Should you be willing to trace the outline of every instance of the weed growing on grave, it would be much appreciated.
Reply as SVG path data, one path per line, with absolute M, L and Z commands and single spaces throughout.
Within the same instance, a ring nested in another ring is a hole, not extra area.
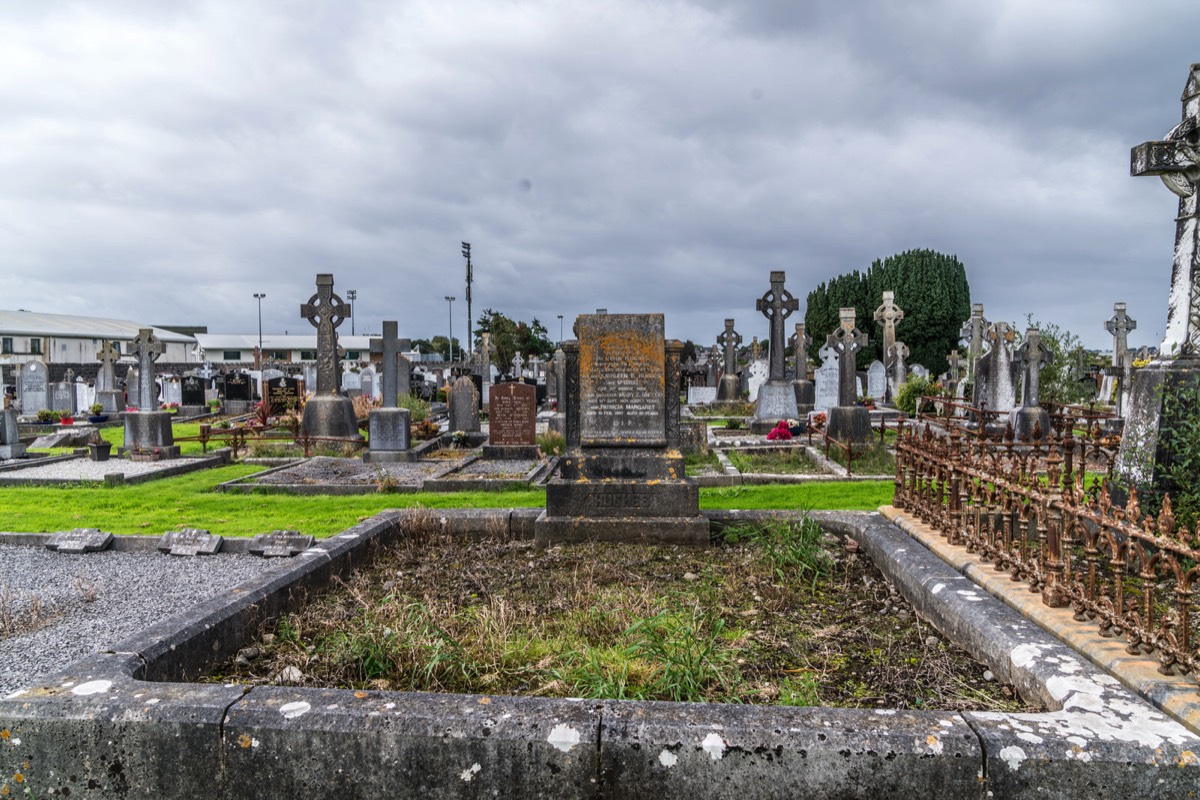
M 720 474 L 722 470 L 720 462 L 715 451 L 711 450 L 705 453 L 690 453 L 684 455 L 685 475 L 694 476 L 699 474 L 712 473 Z
M 545 433 L 537 435 L 536 441 L 543 455 L 548 456 L 562 456 L 565 452 L 565 440 L 564 436 L 556 431 L 547 430 Z
M 853 475 L 886 475 L 895 473 L 895 458 L 893 453 L 884 445 L 874 442 L 864 447 L 856 447 L 851 464 Z M 841 449 L 831 446 L 829 450 L 829 458 L 845 467 L 847 455 Z
M 817 464 L 810 458 L 804 448 L 794 447 L 786 450 L 771 451 L 727 450 L 726 455 L 737 469 L 744 474 L 786 474 L 813 475 L 828 474 L 828 471 Z

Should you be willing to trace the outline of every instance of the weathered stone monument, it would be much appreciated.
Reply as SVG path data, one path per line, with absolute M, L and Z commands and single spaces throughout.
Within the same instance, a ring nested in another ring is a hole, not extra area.
M 894 342 L 884 353 L 887 360 L 887 378 L 889 385 L 889 398 L 894 400 L 896 393 L 908 378 L 907 358 L 911 352 L 904 342 Z
M 882 361 L 876 360 L 869 365 L 867 372 L 867 390 L 866 395 L 880 403 L 883 402 L 888 392 L 888 380 L 887 371 Z
M 480 406 L 479 394 L 473 381 L 467 376 L 461 376 L 452 384 L 447 400 L 449 419 L 449 432 L 461 431 L 469 433 L 478 433 L 481 429 L 478 410 Z
M 50 409 L 51 405 L 51 398 L 48 377 L 48 369 L 45 363 L 35 359 L 21 365 L 17 379 L 17 385 L 18 395 L 21 402 L 21 412 L 25 415 L 34 416 L 38 411 Z
M 1029 327 L 1026 332 L 1025 339 L 1016 351 L 1017 364 L 1022 371 L 1022 386 L 1020 406 L 1012 411 L 1010 417 L 1015 437 L 1020 440 L 1033 437 L 1036 431 L 1044 438 L 1050 434 L 1050 420 L 1048 412 L 1040 406 L 1040 370 L 1052 361 L 1052 352 L 1041 340 L 1040 332 L 1037 328 Z
M 972 305 L 971 317 L 963 324 L 960 335 L 967 343 L 967 375 L 964 380 L 974 380 L 976 364 L 982 353 L 982 349 L 985 336 L 990 324 L 984 317 L 984 306 L 980 302 Z
M 21 458 L 26 456 L 26 445 L 22 444 L 20 440 L 16 411 L 9 409 L 4 409 L 0 414 L 0 460 Z
M 786 378 L 786 356 L 787 352 L 785 326 L 786 319 L 798 309 L 799 301 L 784 287 L 785 271 L 771 271 L 770 276 L 770 288 L 756 303 L 756 309 L 769 320 L 769 354 L 767 379 L 758 388 L 755 394 L 756 412 L 751 424 L 751 432 L 762 434 L 769 432 L 782 419 L 793 419 L 799 416 L 795 389 Z
M 967 360 L 960 355 L 957 349 L 952 349 L 948 356 L 949 391 L 954 398 L 959 399 L 963 398 L 963 387 L 965 382 L 963 377 L 968 364 Z
M 361 440 L 352 404 L 349 398 L 338 394 L 339 370 L 337 336 L 336 330 L 351 313 L 351 309 L 333 290 L 334 282 L 332 274 L 318 274 L 316 278 L 317 291 L 300 309 L 300 315 L 317 329 L 317 378 L 314 394 L 305 405 L 301 426 L 302 435 L 313 438 L 349 439 Z
M 385 319 L 382 324 L 382 337 L 370 339 L 370 353 L 381 355 L 381 408 L 371 409 L 368 414 L 368 449 L 362 453 L 364 463 L 409 460 L 410 434 L 410 411 L 397 406 L 400 389 L 402 371 L 405 378 L 410 378 L 409 362 L 400 352 L 400 341 L 398 337 L 398 321 Z
M 904 319 L 904 311 L 894 303 L 894 291 L 883 291 L 882 296 L 882 303 L 874 312 L 874 320 L 882 325 L 882 344 L 883 348 L 885 373 L 884 391 L 880 394 L 870 393 L 879 400 L 891 400 L 894 391 L 899 389 L 899 385 L 890 385 L 886 379 L 886 374 L 894 371 L 894 366 L 891 360 L 896 339 L 895 326 Z
M 827 336 L 827 346 L 838 359 L 838 404 L 828 410 L 828 435 L 836 440 L 851 444 L 864 444 L 870 441 L 871 435 L 870 413 L 866 408 L 857 406 L 858 382 L 856 366 L 856 356 L 868 343 L 868 336 L 855 327 L 856 310 L 852 307 L 839 309 L 840 326 Z
M 664 339 L 664 317 L 660 314 L 581 315 L 573 326 L 578 340 L 564 343 L 567 381 L 567 451 L 560 463 L 559 475 L 547 485 L 547 508 L 535 523 L 535 540 L 541 546 L 562 542 L 593 540 L 697 544 L 709 543 L 708 520 L 699 512 L 697 484 L 685 478 L 683 458 L 679 450 L 679 394 L 681 342 Z
M 724 368 L 717 394 L 717 402 L 733 402 L 740 399 L 740 384 L 737 372 L 737 350 L 743 340 L 741 335 L 734 330 L 734 319 L 726 319 L 724 323 L 724 330 L 717 338 L 716 343 L 724 351 Z
M 165 350 L 165 346 L 154 334 L 152 329 L 142 328 L 132 343 L 132 350 L 138 362 L 136 394 L 138 411 L 124 414 L 124 444 L 119 450 L 120 454 L 147 450 L 156 452 L 160 458 L 177 458 L 180 454 L 179 447 L 173 444 L 172 414 L 158 409 L 154 364 Z
M 113 414 L 121 411 L 125 408 L 123 392 L 118 388 L 115 372 L 115 365 L 120 357 L 119 349 L 116 344 L 107 340 L 103 340 L 100 349 L 96 355 L 100 363 L 95 386 L 95 392 L 96 402 L 102 405 L 104 414 Z
M 795 323 L 795 331 L 788 342 L 794 353 L 795 373 L 792 385 L 799 416 L 805 416 L 815 408 L 815 386 L 809 375 L 809 369 L 808 348 L 811 344 L 811 336 L 806 333 L 804 323 Z
M 1162 140 L 1145 142 L 1131 149 L 1131 175 L 1158 175 L 1168 189 L 1179 197 L 1171 285 L 1165 334 L 1157 357 L 1134 375 L 1122 440 L 1115 467 L 1116 477 L 1128 486 L 1152 487 L 1157 492 L 1176 493 L 1181 486 L 1168 473 L 1172 465 L 1193 454 L 1180 451 L 1189 446 L 1181 433 L 1194 423 L 1200 390 L 1200 192 L 1200 64 L 1193 64 L 1182 97 L 1182 120 Z
M 1016 403 L 1015 365 L 1013 361 L 1012 344 L 1016 337 L 1007 322 L 999 321 L 989 327 L 986 334 L 989 350 L 975 361 L 973 380 L 973 406 L 992 412 L 1000 412 L 1000 417 L 988 416 L 988 420 L 1003 424 Z
M 488 443 L 483 446 L 483 457 L 494 459 L 538 459 L 541 454 L 536 442 L 536 421 L 537 407 L 535 386 L 516 382 L 508 382 L 495 385 L 490 394 L 488 408 L 489 430 Z
M 1128 348 L 1128 333 L 1136 329 L 1138 323 L 1127 314 L 1127 303 L 1117 301 L 1113 306 L 1114 314 L 1105 324 L 1106 329 L 1113 337 L 1114 342 L 1111 363 L 1107 375 L 1115 382 L 1116 416 L 1122 417 L 1126 406 L 1130 387 L 1132 364 L 1132 358 Z M 1101 403 L 1109 403 L 1109 392 L 1102 392 Z

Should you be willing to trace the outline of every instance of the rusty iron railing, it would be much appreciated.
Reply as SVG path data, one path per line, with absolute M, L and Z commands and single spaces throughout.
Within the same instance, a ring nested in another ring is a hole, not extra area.
M 937 529 L 951 544 L 964 545 L 968 552 L 1041 595 L 1042 602 L 1051 607 L 1071 607 L 1077 620 L 1095 622 L 1102 637 L 1123 636 L 1129 653 L 1156 656 L 1163 674 L 1190 674 L 1200 681 L 1200 612 L 1194 587 L 1200 575 L 1200 523 L 1194 531 L 1178 528 L 1167 496 L 1157 517 L 1142 512 L 1135 491 L 1122 508 L 1110 499 L 1108 483 L 1120 439 L 1101 435 L 1098 420 L 1083 418 L 1090 435 L 1075 437 L 1079 416 L 1070 410 L 1052 421 L 1050 434 L 1016 442 L 1009 431 L 999 436 L 965 429 L 948 417 L 928 418 L 902 431 L 897 441 L 894 505 Z

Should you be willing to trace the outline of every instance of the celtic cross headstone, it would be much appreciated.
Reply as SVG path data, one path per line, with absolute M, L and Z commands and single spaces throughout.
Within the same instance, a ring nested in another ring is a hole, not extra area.
M 157 409 L 154 375 L 154 363 L 165 351 L 165 346 L 155 335 L 152 329 L 142 328 L 132 343 L 133 352 L 138 362 L 138 380 L 137 389 L 138 409 L 142 411 L 151 411 Z
M 785 271 L 771 271 L 770 276 L 770 289 L 756 301 L 756 310 L 763 314 L 770 322 L 769 347 L 769 364 L 768 381 L 783 381 L 785 374 L 785 320 L 798 309 L 798 300 L 784 288 L 785 278 Z
M 336 330 L 351 314 L 350 306 L 333 292 L 334 281 L 332 274 L 318 274 L 316 280 L 317 292 L 311 296 L 308 302 L 301 305 L 300 314 L 317 329 L 317 379 L 316 394 L 336 394 L 339 388 L 337 335 Z
M 857 400 L 858 390 L 856 363 L 856 354 L 867 346 L 868 336 L 855 327 L 856 310 L 851 307 L 839 309 L 840 325 L 835 331 L 827 335 L 826 345 L 837 358 L 839 371 L 838 394 L 838 406 L 853 406 Z

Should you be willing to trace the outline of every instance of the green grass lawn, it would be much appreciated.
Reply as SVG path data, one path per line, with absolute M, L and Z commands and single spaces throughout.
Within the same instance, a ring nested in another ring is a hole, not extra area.
M 491 492 L 376 494 L 345 496 L 303 496 L 279 494 L 227 494 L 214 491 L 219 483 L 253 474 L 263 468 L 251 465 L 236 464 L 140 484 L 111 487 L 97 486 L 0 487 L 0 505 L 4 510 L 3 529 L 12 532 L 48 532 L 93 526 L 117 534 L 157 534 L 182 527 L 203 528 L 225 536 L 248 536 L 277 529 L 294 529 L 317 536 L 330 536 L 385 509 L 407 507 L 452 508 L 485 508 L 544 507 L 544 489 Z M 868 510 L 891 501 L 891 481 L 774 486 L 758 486 L 700 489 L 700 504 L 703 509 L 793 509 Z

